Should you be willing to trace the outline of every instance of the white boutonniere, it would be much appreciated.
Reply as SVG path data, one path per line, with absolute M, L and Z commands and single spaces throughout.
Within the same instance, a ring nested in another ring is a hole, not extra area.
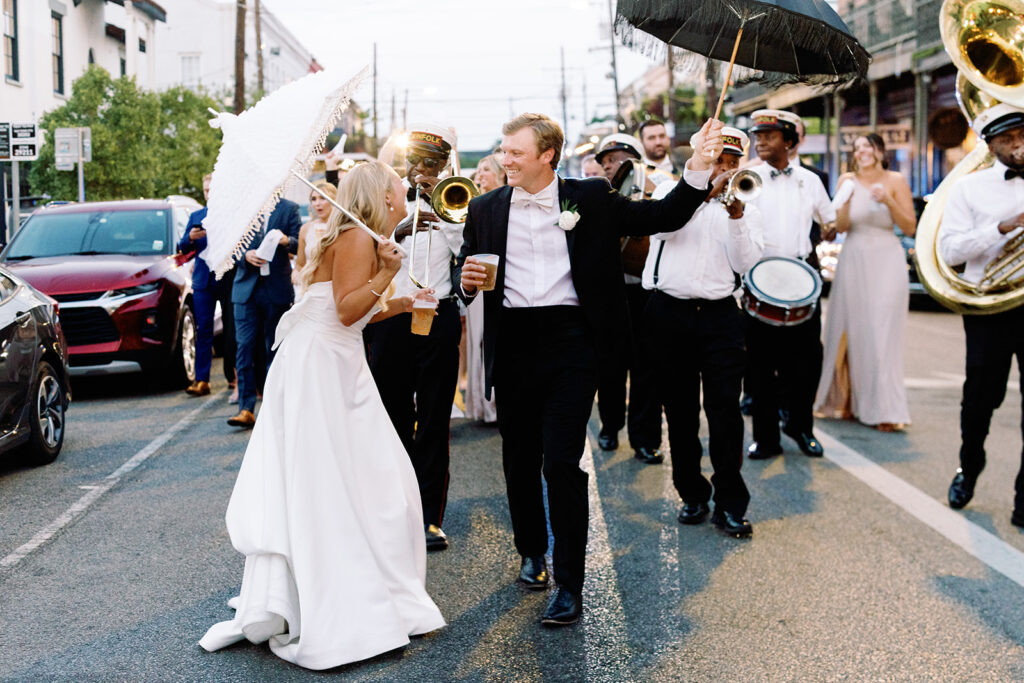
M 580 219 L 580 215 L 577 209 L 576 205 L 569 204 L 567 200 L 560 203 L 561 212 L 556 225 L 566 231 L 571 231 L 576 225 Z

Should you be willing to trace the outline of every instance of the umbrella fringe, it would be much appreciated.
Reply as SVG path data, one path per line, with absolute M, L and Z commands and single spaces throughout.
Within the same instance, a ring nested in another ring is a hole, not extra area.
M 241 260 L 261 228 L 278 203 L 296 181 L 290 172 L 294 170 L 304 177 L 308 176 L 315 161 L 314 157 L 324 147 L 326 139 L 348 107 L 354 92 L 371 73 L 370 67 L 367 66 L 354 77 L 337 100 L 330 98 L 324 102 L 317 122 L 302 149 L 312 149 L 311 154 L 296 157 L 284 180 L 271 194 L 250 222 L 228 256 L 215 267 L 215 275 L 218 280 L 229 271 Z

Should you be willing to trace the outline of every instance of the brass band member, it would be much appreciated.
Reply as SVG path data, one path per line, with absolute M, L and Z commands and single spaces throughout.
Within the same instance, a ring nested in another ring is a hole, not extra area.
M 623 269 L 631 336 L 631 343 L 623 356 L 601 367 L 598 389 L 598 409 L 601 422 L 598 445 L 604 450 L 616 450 L 618 446 L 618 433 L 627 422 L 626 396 L 627 374 L 629 381 L 628 437 L 636 459 L 646 464 L 662 463 L 661 442 L 661 405 L 657 399 L 653 376 L 655 371 L 651 358 L 642 352 L 640 344 L 642 314 L 648 299 L 648 293 L 642 286 L 640 276 L 648 248 L 648 238 L 626 237 L 623 246 Z M 634 136 L 618 133 L 607 136 L 599 144 L 596 159 L 601 165 L 608 181 L 613 183 L 624 162 L 631 159 L 642 160 L 641 144 Z M 654 183 L 647 180 L 645 173 L 644 184 L 644 194 L 649 197 L 655 188 Z
M 743 456 L 744 425 L 738 404 L 745 365 L 744 316 L 733 297 L 737 275 L 750 269 L 760 258 L 764 247 L 759 210 L 734 198 L 727 205 L 713 198 L 704 204 L 680 231 L 654 235 L 643 275 L 643 287 L 652 292 L 643 317 L 644 356 L 659 359 L 655 377 L 659 400 L 665 407 L 674 485 L 684 503 L 677 518 L 681 524 L 699 524 L 706 519 L 713 490 L 715 505 L 712 523 L 725 533 L 738 537 L 750 536 L 752 528 L 745 515 L 750 496 L 740 472 Z M 712 197 L 723 191 L 744 153 L 749 138 L 740 130 L 726 126 L 722 131 L 723 151 L 714 164 Z M 710 484 L 701 473 L 702 446 L 699 433 L 702 387 L 705 413 L 710 430 L 709 453 L 714 472 Z M 654 199 L 666 194 L 675 183 L 664 183 L 655 190 Z
M 944 209 L 938 240 L 940 256 L 949 264 L 966 264 L 963 277 L 972 282 L 979 282 L 987 264 L 998 256 L 1008 240 L 1019 234 L 1024 223 L 1024 109 L 999 103 L 978 116 L 972 127 L 987 143 L 996 160 L 991 167 L 962 177 L 954 184 Z M 984 445 L 993 412 L 1003 401 L 1013 356 L 1017 356 L 1018 363 L 1024 363 L 1024 306 L 989 315 L 965 315 L 963 319 L 966 337 L 966 372 L 961 409 L 961 432 L 960 465 L 949 488 L 948 499 L 951 507 L 961 509 L 973 498 L 976 480 L 987 462 Z M 1024 458 L 1022 454 L 1022 466 L 1016 478 L 1014 508 L 1010 521 L 1017 526 L 1024 526 Z
M 818 305 L 809 319 L 795 326 L 776 327 L 749 316 L 747 322 L 748 369 L 749 391 L 753 399 L 753 443 L 747 451 L 751 459 L 766 459 L 782 453 L 779 423 L 779 406 L 784 396 L 789 412 L 783 431 L 794 440 L 805 455 L 815 457 L 823 456 L 823 448 L 813 434 L 812 407 L 821 371 L 823 352 L 821 340 L 821 309 Z M 810 261 L 813 253 L 811 232 L 816 215 L 824 225 L 835 222 L 836 213 L 819 178 L 789 157 L 789 150 L 799 142 L 797 129 L 801 119 L 791 112 L 765 109 L 753 112 L 750 132 L 754 138 L 757 155 L 764 163 L 750 168 L 762 176 L 763 190 L 751 203 L 763 214 L 764 256 L 779 256 Z
M 431 275 L 430 285 L 439 303 L 428 336 L 413 334 L 411 330 L 411 313 L 402 313 L 368 327 L 370 365 L 384 404 L 411 458 L 420 485 L 427 550 L 443 550 L 449 545 L 442 527 L 449 482 L 449 427 L 452 402 L 457 385 L 461 331 L 460 311 L 450 282 L 451 262 L 462 246 L 462 225 L 442 222 L 430 209 L 430 194 L 448 163 L 456 142 L 454 133 L 448 128 L 434 124 L 411 125 L 407 154 L 408 172 L 406 180 L 408 218 L 397 227 L 392 238 L 405 249 L 407 254 L 395 279 L 395 298 L 412 297 L 418 289 L 409 276 L 410 269 L 420 280 L 428 267 Z M 420 185 L 420 222 L 414 233 L 411 218 L 415 212 L 415 188 Z M 412 244 L 416 239 L 416 263 L 411 265 Z M 429 256 L 427 247 L 430 229 L 434 231 Z

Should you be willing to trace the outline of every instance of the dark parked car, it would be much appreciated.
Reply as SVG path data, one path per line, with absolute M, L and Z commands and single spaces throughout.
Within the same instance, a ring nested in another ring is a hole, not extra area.
M 0 268 L 0 451 L 5 452 L 21 447 L 31 464 L 46 464 L 57 458 L 63 443 L 65 430 L 65 414 L 71 399 L 67 346 L 60 324 L 58 303 L 4 268 Z
M 63 328 L 67 338 L 72 374 L 108 374 L 138 371 L 159 372 L 179 382 L 194 379 L 196 328 L 192 307 L 191 264 L 174 252 L 190 212 L 199 206 L 194 201 L 168 200 L 136 200 L 69 204 L 42 208 L 33 213 L 0 256 L 0 261 L 20 277 L 59 302 Z

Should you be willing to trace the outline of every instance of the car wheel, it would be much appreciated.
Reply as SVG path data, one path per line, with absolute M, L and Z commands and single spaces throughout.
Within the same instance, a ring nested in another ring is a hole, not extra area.
M 43 465 L 53 462 L 60 452 L 64 438 L 65 427 L 66 389 L 51 365 L 45 361 L 40 361 L 30 395 L 31 403 L 29 420 L 30 434 L 26 449 L 29 461 L 35 465 Z
M 194 314 L 191 307 L 186 306 L 182 318 L 179 330 L 177 357 L 178 374 L 190 383 L 195 380 L 196 372 L 196 362 L 197 328 Z

